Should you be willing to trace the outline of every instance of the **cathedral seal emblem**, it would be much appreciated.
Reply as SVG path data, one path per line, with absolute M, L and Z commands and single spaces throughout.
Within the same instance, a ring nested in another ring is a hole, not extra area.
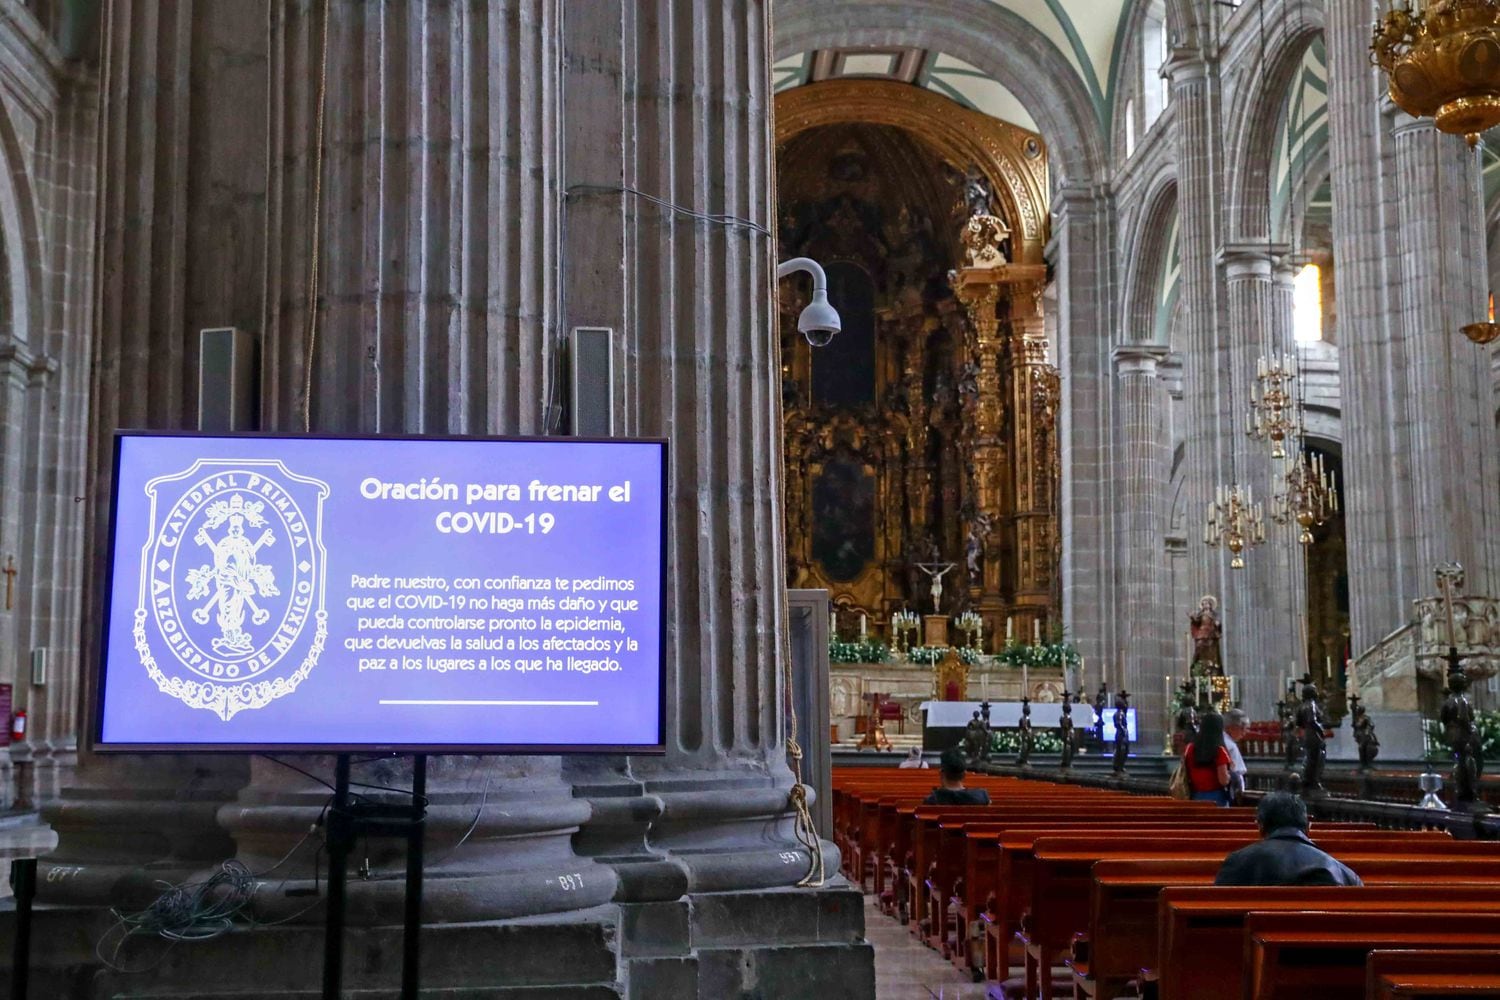
M 192 707 L 212 711 L 226 722 L 240 711 L 261 708 L 296 690 L 318 662 L 328 636 L 325 597 L 326 552 L 322 540 L 322 513 L 330 489 L 326 482 L 292 473 L 280 460 L 204 460 L 177 474 L 155 478 L 144 486 L 150 505 L 149 531 L 142 548 L 140 591 L 132 632 L 141 662 L 160 690 Z

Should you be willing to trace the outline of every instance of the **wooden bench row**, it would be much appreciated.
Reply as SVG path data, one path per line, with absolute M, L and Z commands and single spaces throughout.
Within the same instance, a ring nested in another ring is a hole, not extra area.
M 933 807 L 920 804 L 937 781 L 931 772 L 834 773 L 836 832 L 849 877 L 863 885 L 871 878 L 893 914 L 930 945 L 991 982 L 991 997 L 1115 997 L 1134 983 L 1144 993 L 1165 998 L 1396 997 L 1485 996 L 1487 978 L 1500 973 L 1480 956 L 1500 942 L 1500 870 L 1500 844 L 1460 842 L 1441 832 L 1381 831 L 1351 824 L 1318 825 L 1316 840 L 1362 874 L 1366 889 L 1212 887 L 1213 878 L 1225 855 L 1258 839 L 1251 811 L 1000 778 L 971 780 L 991 793 L 989 807 Z

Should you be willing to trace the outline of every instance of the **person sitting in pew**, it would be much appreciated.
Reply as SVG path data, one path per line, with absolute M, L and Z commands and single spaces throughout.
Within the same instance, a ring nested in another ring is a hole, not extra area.
M 1215 884 L 1223 886 L 1362 886 L 1362 881 L 1354 871 L 1314 845 L 1309 836 L 1309 817 L 1303 800 L 1287 792 L 1279 791 L 1264 796 L 1257 809 L 1257 821 L 1262 838 L 1259 842 L 1229 855 L 1216 876 Z
M 1223 716 L 1210 711 L 1201 717 L 1198 731 L 1184 753 L 1184 758 L 1193 799 L 1212 801 L 1224 807 L 1230 806 L 1231 756 L 1225 744 Z
M 908 757 L 901 761 L 897 768 L 901 769 L 927 769 L 928 765 L 922 755 L 922 751 L 920 747 L 912 747 L 909 751 Z
M 940 756 L 941 784 L 923 802 L 928 805 L 990 805 L 990 800 L 986 789 L 969 789 L 965 787 L 966 760 L 961 748 L 949 748 Z

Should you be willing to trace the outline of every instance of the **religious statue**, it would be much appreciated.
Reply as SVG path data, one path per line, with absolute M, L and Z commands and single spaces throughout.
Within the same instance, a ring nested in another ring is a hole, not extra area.
M 1194 649 L 1191 673 L 1194 677 L 1204 676 L 1223 677 L 1220 643 L 1222 635 L 1222 623 L 1217 609 L 1218 603 L 1214 597 L 1206 595 L 1200 601 L 1198 609 L 1189 616 Z
M 1453 753 L 1454 765 L 1455 805 L 1472 810 L 1480 807 L 1478 788 L 1483 765 L 1480 738 L 1476 727 L 1474 708 L 1467 694 L 1469 681 L 1461 666 L 1453 669 L 1451 663 L 1448 678 L 1449 693 L 1441 708 L 1440 717 L 1445 741 Z
M 966 171 L 962 180 L 964 213 L 969 217 L 993 215 L 993 190 L 989 180 L 977 165 L 970 165 Z
M 1072 715 L 1072 692 L 1065 689 L 1062 696 L 1061 716 L 1059 726 L 1059 734 L 1062 742 L 1060 766 L 1064 769 L 1070 768 L 1076 748 L 1075 743 L 1075 730 Z
M 966 540 L 965 551 L 965 559 L 971 587 L 982 587 L 982 564 L 985 540 L 990 533 L 992 527 L 990 514 L 986 513 L 979 513 L 971 520 Z
M 1115 696 L 1114 703 L 1113 723 L 1115 731 L 1113 759 L 1113 770 L 1116 775 L 1124 774 L 1129 751 L 1128 712 L 1128 703 L 1129 693 L 1122 688 Z
M 1300 746 L 1296 739 L 1296 713 L 1293 705 L 1285 698 L 1276 703 L 1284 750 L 1284 768 L 1289 772 L 1296 768 L 1300 755 Z
M 1033 735 L 1031 717 L 1030 698 L 1023 693 L 1021 718 L 1019 725 L 1019 752 L 1017 762 L 1018 766 L 1029 766 L 1029 757 L 1033 747 Z
M 1361 770 L 1370 770 L 1379 752 L 1379 741 L 1372 722 L 1357 693 L 1350 696 L 1352 734 L 1357 746 Z
M 1094 714 L 1093 726 L 1094 737 L 1102 748 L 1104 742 L 1105 720 L 1105 710 L 1107 703 L 1107 687 L 1102 683 L 1095 697 L 1093 708 Z
M 1322 791 L 1321 778 L 1326 763 L 1325 712 L 1319 700 L 1319 692 L 1307 677 L 1302 690 L 1302 704 L 1297 713 L 1296 722 L 1301 731 L 1301 745 L 1304 761 L 1302 784 L 1304 794 L 1316 793 Z
M 976 710 L 966 727 L 963 739 L 964 751 L 970 765 L 979 763 L 985 751 L 989 735 L 980 717 L 980 712 Z
M 941 613 L 941 600 L 943 591 L 942 580 L 943 576 L 954 568 L 954 564 L 948 563 L 924 563 L 916 567 L 930 577 L 930 592 L 933 603 L 933 614 Z

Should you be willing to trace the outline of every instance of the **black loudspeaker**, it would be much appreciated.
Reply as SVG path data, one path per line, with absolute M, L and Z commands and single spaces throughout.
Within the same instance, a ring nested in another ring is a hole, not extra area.
M 200 364 L 198 429 L 211 432 L 240 432 L 258 430 L 258 343 L 254 333 L 230 327 L 200 330 Z
M 610 437 L 614 435 L 614 406 L 613 350 L 614 332 L 611 328 L 587 327 L 574 327 L 570 336 L 570 376 L 571 434 L 580 437 Z

